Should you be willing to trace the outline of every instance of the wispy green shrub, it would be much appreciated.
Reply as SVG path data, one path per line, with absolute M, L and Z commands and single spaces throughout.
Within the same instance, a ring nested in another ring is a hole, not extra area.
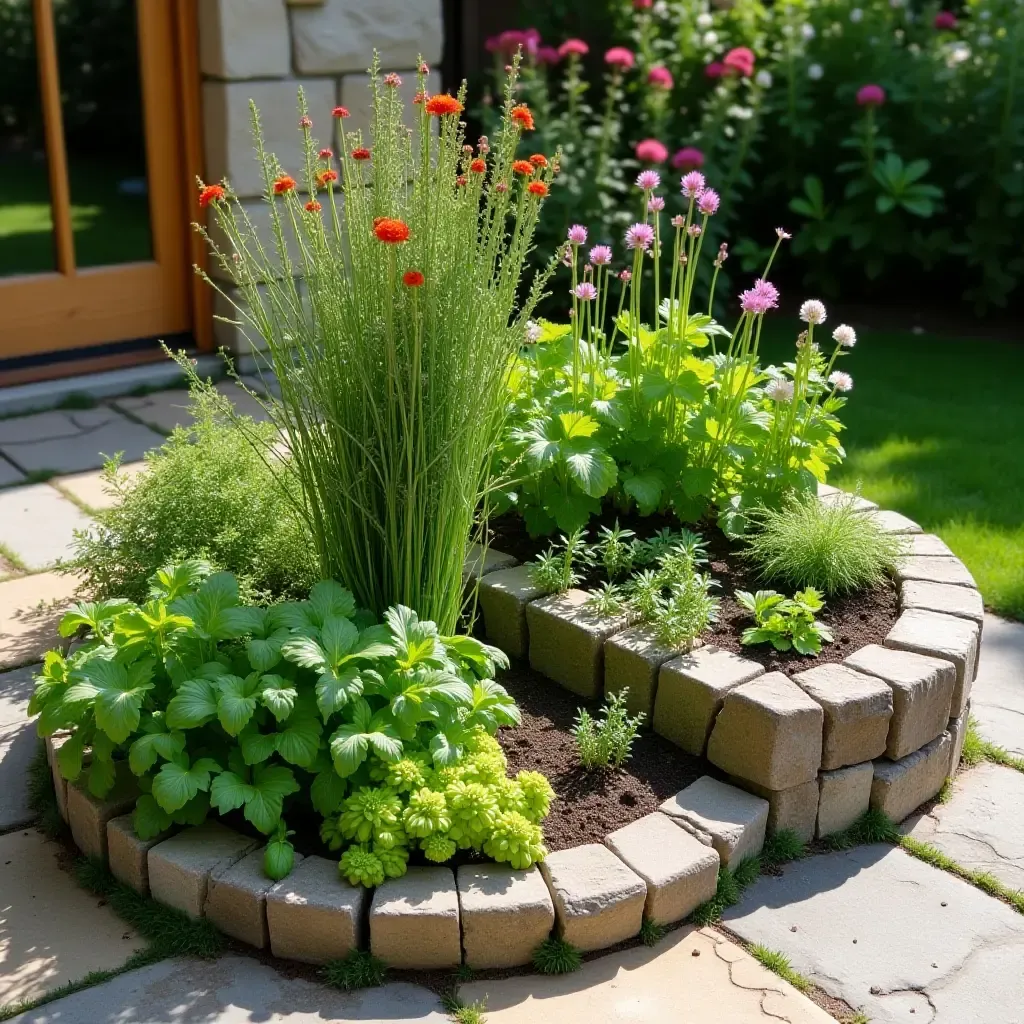
M 632 718 L 627 713 L 628 687 L 609 697 L 604 707 L 601 719 L 597 720 L 585 709 L 580 709 L 572 730 L 581 764 L 587 769 L 614 767 L 620 767 L 631 755 L 631 749 L 645 716 L 642 712 Z

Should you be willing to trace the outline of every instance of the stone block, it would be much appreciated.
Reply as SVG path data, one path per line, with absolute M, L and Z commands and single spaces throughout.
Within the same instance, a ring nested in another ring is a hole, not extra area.
M 768 821 L 769 805 L 767 800 L 707 776 L 705 775 L 661 804 L 660 811 L 689 829 L 710 836 L 714 849 L 718 852 L 722 865 L 734 867 L 749 857 L 759 853 L 763 845 Z
M 877 676 L 889 685 L 893 695 L 893 713 L 887 738 L 886 755 L 890 760 L 898 760 L 934 739 L 944 731 L 956 680 L 955 668 L 949 661 L 871 644 L 850 655 L 844 662 L 860 672 Z
M 717 851 L 707 846 L 665 815 L 655 812 L 609 834 L 604 844 L 647 884 L 645 916 L 658 924 L 670 924 L 683 919 L 700 904 L 712 898 L 716 891 L 720 859 Z
M 956 670 L 956 679 L 951 700 L 950 717 L 958 717 L 966 704 L 976 675 L 981 630 L 977 623 L 956 617 L 927 611 L 908 610 L 903 612 L 885 639 L 884 646 L 942 659 L 952 663 Z
M 823 494 L 819 492 L 819 500 L 826 505 L 833 505 L 851 503 L 856 510 L 862 512 L 875 512 L 879 509 L 877 504 L 860 496 L 839 490 L 834 490 Z
M 296 866 L 289 876 L 268 890 L 265 898 L 270 947 L 275 956 L 315 964 L 343 958 L 362 945 L 364 934 L 363 920 L 370 895 L 364 887 L 351 885 L 339 875 L 337 861 L 310 855 Z
M 604 658 L 605 666 L 604 689 L 606 697 L 628 688 L 627 707 L 632 716 L 643 712 L 645 723 L 651 722 L 656 695 L 657 679 L 661 665 L 679 655 L 679 651 L 662 646 L 658 641 L 654 627 L 649 625 L 637 625 L 611 637 L 604 643 Z
M 204 0 L 198 4 L 200 67 L 205 76 L 227 79 L 288 76 L 290 70 L 290 43 L 286 8 L 281 0 Z
M 798 673 L 792 679 L 823 708 L 824 727 L 821 768 L 829 770 L 870 760 L 884 754 L 893 710 L 892 692 L 886 683 L 876 677 L 859 672 L 843 664 L 826 664 Z
M 922 533 L 908 536 L 905 541 L 908 555 L 914 556 L 955 558 L 956 557 L 945 541 L 936 535 Z
M 824 714 L 821 706 L 782 673 L 771 672 L 733 689 L 727 694 L 709 740 L 707 755 L 710 761 L 728 773 L 773 790 L 787 789 L 816 778 L 821 759 Z
M 909 555 L 900 559 L 896 567 L 895 578 L 900 585 L 909 580 L 918 580 L 976 588 L 975 580 L 962 561 L 954 557 L 945 557 L 914 555 Z
M 204 82 L 203 89 L 204 128 L 206 166 L 205 181 L 217 182 L 226 177 L 239 197 L 255 197 L 263 194 L 265 186 L 262 168 L 253 156 L 249 101 L 255 102 L 260 114 L 268 153 L 276 155 L 282 166 L 298 178 L 302 159 L 301 134 L 298 125 L 298 88 L 303 88 L 314 125 L 320 124 L 324 145 L 330 139 L 334 129 L 330 113 L 336 102 L 335 82 L 325 79 L 237 82 Z
M 67 799 L 67 793 L 68 783 L 61 773 L 56 755 L 61 746 L 70 738 L 70 734 L 61 733 L 46 738 L 45 745 L 52 775 L 56 802 L 59 814 L 64 821 L 68 822 Z
M 819 838 L 845 829 L 851 826 L 868 810 L 874 774 L 874 766 L 872 761 L 821 773 L 819 777 L 820 793 L 816 830 L 816 834 Z
M 369 5 L 359 0 L 327 0 L 319 5 L 292 8 L 291 17 L 296 67 L 303 74 L 331 74 L 366 71 L 372 53 L 377 50 L 383 68 L 415 68 L 419 58 L 431 63 L 441 61 L 443 30 L 440 0 L 379 0 Z
M 543 591 L 531 581 L 529 567 L 521 565 L 490 572 L 480 579 L 477 599 L 482 613 L 487 640 L 511 656 L 524 659 L 528 656 L 529 638 L 526 615 L 526 607 L 529 602 L 543 596 Z
M 550 934 L 555 918 L 551 897 L 539 868 L 516 870 L 506 865 L 490 864 L 465 864 L 457 869 L 457 883 L 462 932 L 462 943 L 466 965 L 475 969 L 509 968 L 529 964 L 533 952 Z
M 79 780 L 67 784 L 67 819 L 76 845 L 84 855 L 106 862 L 107 856 L 107 824 L 110 820 L 133 809 L 138 795 L 137 781 L 131 773 L 127 762 L 117 762 L 115 783 L 108 795 L 99 800 L 87 791 L 84 774 Z
M 970 716 L 971 703 L 969 700 L 963 711 L 959 717 L 949 719 L 948 728 L 952 742 L 952 748 L 949 772 L 950 777 L 955 775 L 959 767 Z
M 647 895 L 646 882 L 602 844 L 586 844 L 549 854 L 540 866 L 554 902 L 558 934 L 582 951 L 602 949 L 633 937 L 640 931 Z
M 413 867 L 401 878 L 387 880 L 374 892 L 369 917 L 371 953 L 393 967 L 404 969 L 441 969 L 459 966 L 462 955 L 460 933 L 459 895 L 452 870 L 447 867 Z
M 655 701 L 653 730 L 695 756 L 703 756 L 716 718 L 729 691 L 763 674 L 765 669 L 759 664 L 713 646 L 706 646 L 663 663 L 660 671 Z
M 589 596 L 585 591 L 573 589 L 562 594 L 548 596 L 527 605 L 527 618 L 530 640 L 530 666 L 568 689 L 586 698 L 595 699 L 602 695 L 604 668 L 604 641 L 630 625 L 629 615 L 601 616 L 591 612 L 586 606 Z
M 906 580 L 900 588 L 900 606 L 902 610 L 914 609 L 942 613 L 972 620 L 983 627 L 984 617 L 984 606 L 982 597 L 978 591 L 967 587 L 914 580 Z
M 784 830 L 794 831 L 804 842 L 814 838 L 818 810 L 819 788 L 817 779 L 783 790 L 770 790 L 742 779 L 734 779 L 735 784 L 768 801 L 769 806 L 766 832 L 773 834 Z
M 193 918 L 203 917 L 210 877 L 214 872 L 226 869 L 261 844 L 259 840 L 240 834 L 214 820 L 208 820 L 201 825 L 188 828 L 150 849 L 148 853 L 148 865 L 150 889 L 153 899 L 182 911 Z
M 873 777 L 870 798 L 870 807 L 881 811 L 894 821 L 899 822 L 939 793 L 949 773 L 953 742 L 949 733 L 945 732 L 926 746 L 898 761 L 883 759 L 874 762 Z
M 132 814 L 125 814 L 108 820 L 107 826 L 108 866 L 115 878 L 147 897 L 150 892 L 148 868 L 148 854 L 151 849 L 168 838 L 174 830 L 168 830 L 150 839 L 140 839 L 135 833 Z
M 496 571 L 516 566 L 518 563 L 516 558 L 490 546 L 486 547 L 474 542 L 470 545 L 466 555 L 463 572 L 463 579 L 464 583 L 478 580 L 487 575 Z
M 880 510 L 872 514 L 877 525 L 886 533 L 905 534 L 917 534 L 922 532 L 921 528 L 916 522 L 897 512 L 889 510 Z

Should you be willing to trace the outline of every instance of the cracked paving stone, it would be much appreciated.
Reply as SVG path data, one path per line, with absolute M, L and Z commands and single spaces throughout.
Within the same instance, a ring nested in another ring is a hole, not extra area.
M 129 396 L 113 400 L 113 405 L 120 410 L 163 433 L 169 433 L 177 426 L 190 426 L 194 421 L 188 410 L 190 397 L 188 390 L 179 389 L 151 393 L 143 396 Z M 232 379 L 219 381 L 215 386 L 216 390 L 231 401 L 239 415 L 248 416 L 261 423 L 269 417 L 260 402 Z M 263 386 L 255 387 L 250 379 L 245 383 L 257 392 L 263 392 Z
M 70 500 L 49 484 L 36 484 L 0 490 L 0 542 L 31 571 L 38 571 L 72 555 L 74 532 L 88 528 L 93 521 Z
M 914 818 L 903 830 L 911 836 L 934 846 L 965 867 L 991 873 L 1011 889 L 1024 889 L 1024 773 L 990 763 L 984 763 L 957 776 L 950 802 L 935 805 L 931 812 Z
M 1024 624 L 1012 622 L 987 614 L 984 622 L 978 672 L 971 694 L 972 714 L 978 721 L 980 731 L 984 738 L 1024 758 Z
M 788 956 L 793 967 L 829 993 L 865 1013 L 874 1024 L 1024 1024 L 1024 916 L 952 875 L 917 860 L 901 850 L 887 845 L 873 845 L 809 858 L 787 866 L 780 876 L 762 876 L 725 915 L 723 924 L 745 941 L 763 944 Z

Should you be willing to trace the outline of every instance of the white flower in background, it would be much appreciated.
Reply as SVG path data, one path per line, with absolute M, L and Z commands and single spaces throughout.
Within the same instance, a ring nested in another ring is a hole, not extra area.
M 525 332 L 527 344 L 535 344 L 539 339 L 543 330 L 538 324 L 531 320 L 529 320 L 526 325 Z
M 653 14 L 659 17 L 664 17 L 668 15 L 669 9 L 667 2 L 664 0 L 658 0 L 652 8 Z
M 748 120 L 752 118 L 753 114 L 753 108 L 745 107 L 738 105 L 731 105 L 726 112 L 727 116 L 739 120 Z
M 793 34 L 793 26 L 787 23 L 782 26 L 780 31 L 782 35 L 788 37 Z
M 807 74 L 810 79 L 814 81 L 818 81 L 824 76 L 824 70 L 821 64 L 814 63 L 807 67 Z
M 832 385 L 835 390 L 839 392 L 849 392 L 853 386 L 853 379 L 850 374 L 842 371 L 834 371 L 828 378 L 828 383 Z
M 810 324 L 815 325 L 823 323 L 826 319 L 826 308 L 820 300 L 812 299 L 804 302 L 801 306 L 799 312 L 800 319 Z
M 991 45 L 993 41 L 993 37 L 987 33 L 983 33 L 978 36 L 977 41 L 980 46 L 987 47 Z
M 841 346 L 848 348 L 852 348 L 856 344 L 857 338 L 855 330 L 852 326 L 845 324 L 840 324 L 833 332 L 832 336 L 834 341 Z
M 756 83 L 763 88 L 770 88 L 772 84 L 773 80 L 771 73 L 765 69 L 761 69 L 756 73 L 755 78 Z
M 777 402 L 788 402 L 792 400 L 794 396 L 794 384 L 791 380 L 783 379 L 775 379 L 765 388 L 765 393 L 768 398 Z
M 804 23 L 801 27 L 801 35 L 805 41 L 809 41 L 815 38 L 816 33 L 814 27 L 808 23 Z
M 707 31 L 702 38 L 703 44 L 708 47 L 714 47 L 718 42 L 718 34 L 713 31 Z
M 946 58 L 946 65 L 950 68 L 954 68 L 969 59 L 971 55 L 970 47 L 965 43 L 961 42 L 957 42 L 950 45 L 947 51 Z
M 714 22 L 713 16 L 707 12 L 703 12 L 696 17 L 696 24 L 699 29 L 704 30 L 711 28 Z
M 859 23 L 863 18 L 863 10 L 859 8 L 855 8 L 850 11 L 849 19 L 852 23 Z
M 989 20 L 991 16 L 991 12 L 987 9 L 980 12 L 979 17 L 981 20 L 985 21 Z

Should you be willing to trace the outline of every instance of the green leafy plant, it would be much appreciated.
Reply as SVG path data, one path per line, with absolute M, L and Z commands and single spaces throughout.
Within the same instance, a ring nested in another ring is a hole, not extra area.
M 388 970 L 387 965 L 367 950 L 354 949 L 344 958 L 328 961 L 319 971 L 320 976 L 325 982 L 333 987 L 348 991 L 374 987 L 378 987 L 384 983 Z
M 813 588 L 809 587 L 788 599 L 774 590 L 758 591 L 754 594 L 738 590 L 735 595 L 737 602 L 754 616 L 757 626 L 745 628 L 740 641 L 744 644 L 756 644 L 770 642 L 776 650 L 785 651 L 792 649 L 803 655 L 814 655 L 820 652 L 823 641 L 831 643 L 834 637 L 827 626 L 816 621 L 815 617 L 824 605 L 820 593 Z
M 642 921 L 639 936 L 644 945 L 651 947 L 655 946 L 666 935 L 667 931 L 665 926 L 656 922 L 651 918 L 645 916 Z
M 637 548 L 634 531 L 621 528 L 617 519 L 613 527 L 601 527 L 599 540 L 594 547 L 595 560 L 604 570 L 612 582 L 631 571 L 636 561 L 636 552 Z
M 582 576 L 578 570 L 590 566 L 594 560 L 585 538 L 585 531 L 577 529 L 567 536 L 562 534 L 558 547 L 552 545 L 533 562 L 527 566 L 532 583 L 547 594 L 563 593 L 581 582 Z
M 626 610 L 628 600 L 625 589 L 620 585 L 604 581 L 596 590 L 591 591 L 586 604 L 587 608 L 595 614 L 601 616 L 616 616 Z
M 543 941 L 534 951 L 532 955 L 532 962 L 535 969 L 542 974 L 555 975 L 572 973 L 580 969 L 583 963 L 581 952 L 569 942 L 559 937 L 552 936 Z
M 907 547 L 902 537 L 884 532 L 874 518 L 858 510 L 856 496 L 839 494 L 827 503 L 808 495 L 789 495 L 778 508 L 761 508 L 752 515 L 754 528 L 745 539 L 745 556 L 766 580 L 777 580 L 798 588 L 813 587 L 829 595 L 842 595 L 884 583 Z
M 579 709 L 572 731 L 581 765 L 588 770 L 620 767 L 631 755 L 631 749 L 640 727 L 646 716 L 641 712 L 631 718 L 627 713 L 628 688 L 624 688 L 606 699 L 600 720 L 595 720 L 586 709 Z
M 769 834 L 766 838 L 760 856 L 761 862 L 765 867 L 774 868 L 803 857 L 806 852 L 806 845 L 797 833 L 790 829 L 782 829 Z
M 812 984 L 808 979 L 792 968 L 789 958 L 780 952 L 772 950 L 762 944 L 755 944 L 749 947 L 749 952 L 757 961 L 801 992 L 806 993 L 812 989 Z

